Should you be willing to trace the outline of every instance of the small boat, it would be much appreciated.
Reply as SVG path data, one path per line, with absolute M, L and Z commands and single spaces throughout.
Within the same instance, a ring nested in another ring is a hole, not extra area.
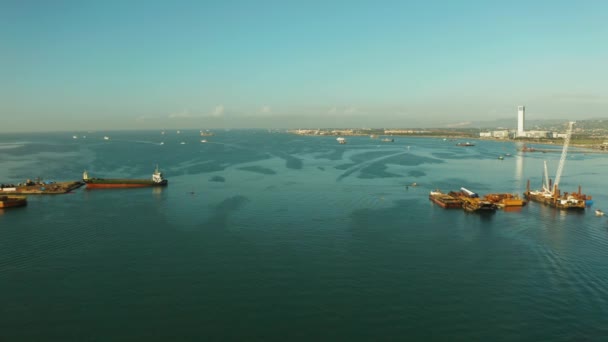
M 385 138 L 380 141 L 385 142 L 394 142 L 394 138 L 389 138 L 391 139 L 387 138 Z
M 335 140 L 337 140 L 339 144 L 346 144 L 346 139 L 342 137 L 339 137 Z
M 207 141 L 208 140 L 205 139 L 201 140 L 201 143 L 206 143 Z
M 595 210 L 595 215 L 598 216 L 603 216 L 604 214 L 604 212 L 602 210 L 598 209 Z
M 102 139 L 106 140 L 110 140 L 111 139 L 107 136 L 103 136 L 105 137 Z
M 164 142 L 160 142 L 160 145 L 164 145 Z
M 186 143 L 182 141 L 180 144 L 182 145 L 186 144 Z
M 73 139 L 77 139 L 78 138 L 75 134 L 73 137 Z
M 468 142 L 464 142 L 466 143 L 458 143 L 457 146 L 462 146 L 466 147 L 475 146 L 475 144 Z
M 497 158 L 500 160 L 504 160 L 504 158 L 502 155 Z

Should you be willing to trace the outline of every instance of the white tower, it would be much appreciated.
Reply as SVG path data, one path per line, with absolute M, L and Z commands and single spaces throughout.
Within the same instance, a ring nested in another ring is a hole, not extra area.
M 524 119 L 525 121 L 525 106 L 518 106 L 518 119 L 517 132 L 517 136 L 520 137 L 525 136 Z

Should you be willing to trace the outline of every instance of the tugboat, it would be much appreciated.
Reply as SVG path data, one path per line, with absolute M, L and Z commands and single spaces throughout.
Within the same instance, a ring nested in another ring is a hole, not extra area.
M 90 178 L 86 170 L 83 173 L 83 181 L 86 185 L 87 188 L 135 188 L 140 187 L 161 186 L 165 186 L 168 184 L 168 180 L 163 178 L 162 174 L 159 170 L 157 166 L 153 174 L 151 179 L 114 179 L 94 178 Z

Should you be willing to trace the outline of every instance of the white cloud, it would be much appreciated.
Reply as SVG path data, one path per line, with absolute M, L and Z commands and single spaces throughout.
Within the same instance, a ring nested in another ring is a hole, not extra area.
M 331 107 L 327 112 L 327 114 L 334 115 L 340 115 L 344 114 L 348 115 L 357 113 L 358 111 L 359 110 L 355 107 L 341 107 L 343 108 L 337 107 Z
M 221 117 L 225 114 L 224 113 L 225 110 L 223 105 L 217 105 L 214 109 L 212 113 L 212 116 L 217 117 Z
M 465 121 L 463 122 L 454 123 L 450 124 L 447 124 L 446 127 L 453 128 L 461 127 L 465 127 L 470 125 L 473 123 L 470 121 Z
M 265 105 L 259 109 L 260 113 L 268 114 L 272 112 L 272 110 L 270 106 L 266 105 Z
M 192 117 L 188 109 L 185 109 L 180 112 L 172 113 L 169 114 L 169 118 L 187 118 Z
M 349 107 L 344 109 L 344 114 L 352 114 L 356 112 L 357 110 L 358 109 L 353 107 Z

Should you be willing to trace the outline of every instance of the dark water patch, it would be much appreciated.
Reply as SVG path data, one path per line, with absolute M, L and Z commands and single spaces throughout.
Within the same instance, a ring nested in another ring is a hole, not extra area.
M 435 152 L 431 154 L 433 156 L 440 159 L 445 159 L 449 160 L 454 159 L 461 159 L 462 157 L 462 155 L 461 154 L 445 152 Z
M 209 179 L 210 182 L 225 182 L 225 177 L 219 176 L 214 176 Z
M 399 234 L 399 230 L 405 229 L 407 222 L 419 222 L 415 218 L 417 210 L 421 210 L 421 205 L 426 203 L 411 199 L 413 200 L 396 200 L 394 205 L 388 208 L 383 208 L 375 209 L 367 208 L 354 210 L 350 215 L 351 222 L 350 229 L 351 233 L 362 241 L 367 241 L 371 243 L 389 242 L 392 246 L 392 241 L 395 234 Z M 419 227 L 411 227 L 416 229 Z
M 281 152 L 273 153 L 286 161 L 286 167 L 290 169 L 301 169 L 303 168 L 303 164 L 302 160 L 291 155 L 286 153 Z
M 349 176 L 355 172 L 356 172 L 360 169 L 356 168 L 351 168 L 340 175 L 337 179 L 337 181 L 339 181 Z
M 416 170 L 412 170 L 407 173 L 408 175 L 408 176 L 417 178 L 419 177 L 423 177 L 427 175 L 425 172 Z
M 246 167 L 241 167 L 237 169 L 247 171 L 263 174 L 266 175 L 275 175 L 276 173 L 277 172 L 271 169 L 259 166 L 248 166 Z
M 407 154 L 400 154 L 383 159 L 382 158 L 382 162 L 386 164 L 392 164 L 406 166 L 415 166 L 425 164 L 441 164 L 446 162 L 440 159 L 433 158 L 411 154 Z
M 385 163 L 381 162 L 377 162 L 379 163 L 374 163 L 366 167 L 360 169 L 360 174 L 359 172 L 358 178 L 365 179 L 382 178 L 397 177 L 401 177 L 402 175 L 391 173 L 386 171 L 387 167 Z
M 334 167 L 335 169 L 342 170 L 347 170 L 356 165 L 358 164 L 350 163 L 346 163 L 348 164 L 341 164 Z
M 215 207 L 214 212 L 210 218 L 205 222 L 204 226 L 209 226 L 215 228 L 226 228 L 228 225 L 228 219 L 231 213 L 237 211 L 247 204 L 250 200 L 246 197 L 241 195 L 237 195 L 226 199 L 221 202 Z
M 62 153 L 77 152 L 81 149 L 78 145 L 56 144 L 25 143 L 21 146 L 16 147 L 7 149 L 0 149 L 0 155 L 17 156 L 31 155 L 41 153 Z
M 343 155 L 346 150 L 342 149 L 335 149 L 330 152 L 326 153 L 317 154 L 314 158 L 317 159 L 339 160 L 343 159 Z
M 352 155 L 350 158 L 354 163 L 358 163 L 367 162 L 371 160 L 383 157 L 388 156 L 395 153 L 394 151 L 373 151 L 369 152 L 364 152 Z
M 221 171 L 225 169 L 226 167 L 227 166 L 220 163 L 205 163 L 203 164 L 195 165 L 184 168 L 184 172 L 187 174 L 192 174 L 205 173 Z

